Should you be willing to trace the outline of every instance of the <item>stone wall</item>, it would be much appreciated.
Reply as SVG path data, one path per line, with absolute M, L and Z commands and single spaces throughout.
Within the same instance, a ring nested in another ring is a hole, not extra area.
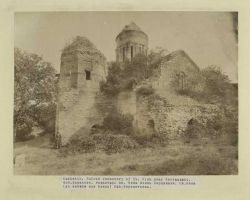
M 139 95 L 134 91 L 124 91 L 119 94 L 116 100 L 115 99 L 112 103 L 121 113 L 126 114 L 130 114 L 134 116 L 134 123 L 135 133 L 140 135 L 163 134 L 172 139 L 177 138 L 183 134 L 187 127 L 188 123 L 191 119 L 195 119 L 199 122 L 205 125 L 207 121 L 214 118 L 218 113 L 222 112 L 218 106 L 209 104 L 190 103 L 186 102 L 186 97 L 178 95 L 178 100 L 184 104 L 170 104 L 168 98 L 161 96 L 157 94 L 148 95 L 148 96 Z M 108 111 L 112 113 L 112 108 Z M 183 98 L 183 102 L 179 100 Z
M 57 115 L 56 126 L 57 134 L 61 134 L 63 144 L 67 143 L 71 136 L 83 130 L 87 133 L 94 124 L 102 124 L 103 118 L 115 109 L 124 114 L 131 114 L 134 118 L 133 124 L 137 134 L 149 135 L 152 134 L 163 134 L 171 138 L 177 137 L 184 132 L 190 119 L 196 119 L 203 124 L 219 112 L 219 108 L 215 106 L 202 104 L 188 97 L 176 95 L 171 86 L 171 80 L 181 73 L 190 78 L 200 71 L 197 66 L 184 51 L 176 51 L 166 56 L 162 61 L 159 68 L 159 74 L 152 79 L 145 81 L 155 89 L 155 93 L 145 96 L 136 94 L 136 90 L 120 92 L 116 98 L 108 98 L 102 95 L 99 90 L 99 83 L 105 80 L 107 74 L 106 67 L 106 61 L 103 55 L 85 38 L 80 37 L 71 45 L 63 51 L 61 59 L 61 74 L 59 84 L 60 89 L 59 93 Z M 184 81 L 182 80 L 181 84 L 189 84 Z M 135 37 L 132 35 L 126 35 L 128 36 Z
M 173 90 L 173 87 L 171 87 L 172 81 L 176 79 L 180 79 L 180 82 L 183 82 L 184 89 L 192 84 L 187 81 L 192 80 L 194 80 L 195 76 L 199 73 L 199 68 L 186 53 L 182 50 L 178 50 L 174 52 L 173 52 L 166 56 L 164 58 L 160 64 L 159 69 L 158 76 L 155 78 L 151 80 L 153 86 L 157 91 L 160 94 L 164 96 L 164 91 L 168 92 Z
M 148 129 L 148 124 L 150 120 L 154 120 L 155 131 L 154 133 L 163 134 L 170 138 L 176 138 L 183 134 L 187 127 L 189 120 L 194 119 L 205 125 L 207 120 L 211 119 L 215 116 L 220 112 L 221 112 L 219 107 L 215 105 L 209 105 L 205 104 L 201 105 L 171 105 L 167 103 L 167 99 L 162 98 L 158 96 L 154 97 L 154 94 L 150 97 L 137 97 L 137 126 L 142 134 L 151 134 L 147 131 Z
M 78 36 L 71 44 L 64 48 L 61 57 L 61 63 L 59 85 L 59 90 L 57 111 L 56 130 L 56 134 L 60 134 L 62 138 L 62 144 L 66 145 L 72 135 L 84 129 L 87 133 L 93 124 L 100 123 L 103 118 L 96 106 L 96 100 L 98 95 L 100 82 L 105 80 L 107 71 L 106 70 L 106 59 L 98 49 L 86 38 Z
M 58 131 L 62 137 L 62 145 L 66 144 L 69 140 L 71 136 L 79 131 L 83 128 L 89 130 L 93 124 L 101 123 L 102 118 L 95 106 L 95 102 L 96 92 L 90 90 L 80 91 L 76 89 L 72 89 L 71 91 L 65 92 L 60 96 L 59 111 L 57 116 L 58 120 Z

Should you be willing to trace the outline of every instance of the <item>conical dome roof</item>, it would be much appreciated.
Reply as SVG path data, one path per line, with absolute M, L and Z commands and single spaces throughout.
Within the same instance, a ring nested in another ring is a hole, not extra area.
M 134 30 L 137 31 L 143 31 L 137 26 L 139 25 L 137 25 L 133 22 L 129 23 L 131 24 L 125 25 L 125 26 L 122 31 Z
M 121 35 L 124 33 L 131 31 L 139 32 L 143 34 L 147 37 L 147 36 L 141 29 L 138 25 L 133 22 L 129 23 L 131 24 L 125 25 L 125 26 L 122 30 L 117 36 L 116 39 Z

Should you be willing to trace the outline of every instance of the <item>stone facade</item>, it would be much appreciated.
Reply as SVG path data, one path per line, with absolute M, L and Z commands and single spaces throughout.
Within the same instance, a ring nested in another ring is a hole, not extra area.
M 130 60 L 137 54 L 145 54 L 146 56 L 148 49 L 148 37 L 135 23 L 131 22 L 130 24 L 125 26 L 121 32 L 117 35 L 116 40 L 117 47 L 116 48 L 116 61 L 119 62 L 123 62 L 126 60 Z
M 189 80 L 193 80 L 194 78 L 200 70 L 199 68 L 188 55 L 185 51 L 181 50 L 178 50 L 171 53 L 164 57 L 160 64 L 158 76 L 153 80 L 151 80 L 154 88 L 160 93 L 161 93 L 163 96 L 165 91 L 168 92 L 172 90 L 171 83 L 174 79 L 178 79 L 178 84 L 180 89 L 185 89 L 190 86 Z
M 83 129 L 87 132 L 95 124 L 101 124 L 104 117 L 114 109 L 124 114 L 131 114 L 134 118 L 133 124 L 137 133 L 146 135 L 156 133 L 164 134 L 173 138 L 184 131 L 189 120 L 193 118 L 198 119 L 202 122 L 211 116 L 217 108 L 201 105 L 194 100 L 188 97 L 177 95 L 172 89 L 171 84 L 173 79 L 177 80 L 178 85 L 182 90 L 190 85 L 189 81 L 199 73 L 199 68 L 183 50 L 176 51 L 169 54 L 162 60 L 155 75 L 134 88 L 132 91 L 124 91 L 119 93 L 116 99 L 107 99 L 104 95 L 100 93 L 99 85 L 101 81 L 105 81 L 107 73 L 107 67 L 106 60 L 102 53 L 86 38 L 78 36 L 71 44 L 64 48 L 61 57 L 61 63 L 59 87 L 60 88 L 58 102 L 56 128 L 56 133 L 61 135 L 63 145 L 67 143 L 71 136 Z M 140 53 L 147 54 L 148 42 L 148 37 L 136 24 L 132 23 L 124 27 L 116 38 L 117 47 L 116 50 L 116 61 L 121 62 L 132 59 L 136 54 Z M 156 93 L 148 98 L 137 95 L 136 89 L 144 84 L 149 85 L 155 89 Z
M 192 103 L 192 104 L 185 103 L 181 104 L 180 103 L 172 104 L 168 104 L 168 98 L 155 95 L 149 96 L 141 96 L 137 94 L 135 90 L 133 91 L 129 91 L 123 92 L 119 94 L 117 99 L 115 105 L 121 113 L 125 114 L 129 114 L 134 117 L 133 126 L 135 130 L 136 134 L 146 136 L 154 134 L 161 134 L 165 135 L 168 139 L 175 139 L 183 135 L 188 125 L 188 122 L 192 119 L 196 120 L 205 126 L 208 120 L 212 120 L 219 113 L 224 112 L 216 105 Z
M 134 127 L 137 131 L 137 134 L 149 135 L 155 133 L 167 135 L 170 139 L 176 137 L 184 132 L 190 119 L 198 119 L 201 123 L 205 123 L 206 120 L 212 117 L 216 110 L 213 106 L 203 105 L 191 98 L 186 96 L 177 95 L 171 86 L 173 79 L 177 79 L 180 89 L 185 89 L 191 85 L 190 81 L 199 73 L 200 69 L 183 50 L 178 50 L 171 53 L 164 57 L 159 66 L 156 74 L 152 77 L 139 85 L 132 91 L 128 95 L 128 91 L 126 94 L 127 98 L 118 98 L 120 106 L 121 105 L 126 103 L 127 107 L 123 106 L 121 110 L 124 114 L 128 113 L 134 116 Z M 142 86 L 148 86 L 155 89 L 156 94 L 148 97 L 138 96 L 135 91 Z M 152 131 L 152 123 L 154 127 Z
M 166 136 L 170 139 L 176 139 L 184 134 L 190 120 L 194 119 L 200 122 L 201 124 L 206 125 L 207 121 L 213 119 L 217 114 L 222 112 L 218 106 L 214 105 L 205 105 L 207 104 L 199 105 L 173 105 L 166 103 L 168 99 L 162 98 L 156 98 L 156 99 L 141 97 L 137 97 L 137 127 L 140 134 L 154 134 L 152 133 L 162 134 Z M 154 121 L 154 132 L 148 132 L 149 128 L 148 125 L 150 121 Z
M 105 81 L 106 75 L 106 60 L 102 53 L 86 38 L 78 36 L 71 44 L 64 48 L 61 57 L 61 62 L 59 86 L 59 92 L 57 113 L 56 130 L 57 134 L 60 134 L 62 138 L 62 144 L 65 145 L 71 136 L 82 128 L 90 128 L 92 124 L 97 122 L 102 119 L 95 106 L 95 100 L 99 90 L 99 84 L 101 81 Z
M 173 91 L 172 82 L 174 80 L 178 80 L 177 84 L 180 89 L 185 89 L 191 85 L 189 82 L 191 80 L 199 73 L 200 69 L 183 50 L 178 50 L 169 54 L 163 58 L 158 68 L 157 74 L 142 84 L 150 86 L 155 89 L 156 95 L 147 98 L 139 97 L 137 95 L 137 112 L 136 116 L 137 122 L 137 128 L 144 134 L 150 134 L 148 125 L 150 121 L 154 121 L 155 132 L 162 134 L 168 135 L 168 137 L 175 137 L 184 132 L 185 129 L 189 120 L 193 118 L 198 119 L 205 119 L 212 116 L 210 115 L 205 115 L 213 108 L 201 104 L 190 97 L 178 95 Z

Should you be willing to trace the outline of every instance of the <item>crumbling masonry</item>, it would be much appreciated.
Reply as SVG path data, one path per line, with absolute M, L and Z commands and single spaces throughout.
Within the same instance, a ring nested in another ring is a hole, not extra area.
M 109 108 L 99 94 L 99 85 L 101 81 L 105 81 L 107 73 L 107 66 L 105 57 L 87 38 L 78 36 L 72 43 L 64 48 L 61 57 L 58 105 L 57 109 L 56 134 L 61 136 L 63 145 L 67 144 L 71 136 L 83 129 L 88 132 L 94 124 L 101 124 L 103 119 L 104 114 L 97 109 L 97 104 L 105 104 L 105 108 Z M 166 99 L 171 106 L 165 104 L 160 99 L 156 100 L 151 108 L 146 105 L 148 100 L 137 96 L 135 91 L 122 92 L 118 96 L 115 105 L 119 111 L 125 114 L 128 113 L 134 116 L 134 126 L 143 134 L 150 134 L 148 124 L 154 125 L 157 131 L 162 134 L 169 134 L 174 135 L 184 131 L 188 121 L 193 117 L 202 119 L 204 112 L 211 114 L 213 108 L 205 108 L 198 104 L 188 97 L 179 97 L 172 92 L 170 85 L 172 78 L 178 76 L 180 87 L 184 88 L 187 84 L 187 78 L 196 74 L 200 69 L 183 50 L 178 50 L 167 55 L 160 64 L 159 69 L 159 75 L 146 81 L 149 84 L 154 88 L 161 99 Z M 148 48 L 148 36 L 133 22 L 123 28 L 116 38 L 116 61 L 121 62 L 132 59 L 137 54 L 147 54 Z

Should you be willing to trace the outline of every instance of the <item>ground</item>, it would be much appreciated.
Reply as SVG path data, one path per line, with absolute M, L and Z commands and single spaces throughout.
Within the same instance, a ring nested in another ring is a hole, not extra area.
M 237 168 L 238 158 L 237 146 L 228 145 L 218 141 L 212 143 L 208 141 L 200 143 L 195 142 L 191 143 L 184 143 L 180 141 L 169 141 L 169 144 L 164 147 L 150 148 L 140 148 L 135 150 L 122 153 L 108 154 L 101 152 L 88 153 L 71 155 L 66 156 L 57 150 L 52 148 L 49 134 L 47 134 L 29 141 L 15 143 L 14 148 L 14 156 L 17 158 L 25 154 L 24 162 L 21 166 L 18 159 L 16 159 L 14 170 L 15 175 L 95 175 L 184 175 L 227 174 L 237 174 L 238 172 Z

